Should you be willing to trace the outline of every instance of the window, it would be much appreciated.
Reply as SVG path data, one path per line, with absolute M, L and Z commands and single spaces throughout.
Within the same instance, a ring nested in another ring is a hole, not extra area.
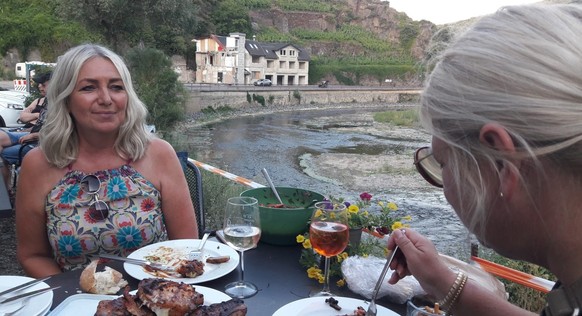
M 294 50 L 290 50 L 289 53 L 290 56 L 295 56 L 296 51 Z
M 280 55 L 282 56 L 286 56 L 286 50 L 280 50 Z
M 295 63 L 294 61 L 290 61 L 289 64 L 289 69 L 295 69 Z

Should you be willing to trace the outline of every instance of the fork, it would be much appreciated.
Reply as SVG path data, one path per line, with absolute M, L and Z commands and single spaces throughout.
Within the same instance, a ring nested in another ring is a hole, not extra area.
M 392 252 L 390 257 L 387 261 L 384 267 L 376 284 L 370 303 L 365 315 L 368 316 L 376 316 L 377 312 L 377 309 L 375 301 L 379 292 L 380 289 L 383 281 L 389 268 L 390 264 L 394 258 L 396 253 L 399 249 L 400 248 L 397 245 Z
M 210 235 L 210 233 L 208 232 L 204 234 L 202 239 L 197 249 L 191 251 L 189 255 L 189 260 L 201 260 L 203 255 L 204 246 L 206 242 L 206 241 Z

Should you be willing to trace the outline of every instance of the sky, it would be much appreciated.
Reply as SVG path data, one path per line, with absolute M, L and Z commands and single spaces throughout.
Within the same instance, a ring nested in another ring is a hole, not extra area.
M 539 2 L 542 0 L 480 0 L 478 1 L 472 0 L 389 0 L 391 8 L 405 13 L 414 20 L 427 20 L 436 24 L 444 24 L 458 21 L 495 12 L 498 8 L 508 5 L 515 5 Z

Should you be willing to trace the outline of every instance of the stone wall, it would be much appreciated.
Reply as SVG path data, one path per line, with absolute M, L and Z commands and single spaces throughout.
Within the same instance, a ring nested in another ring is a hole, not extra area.
M 301 104 L 323 104 L 346 103 L 376 103 L 380 102 L 391 103 L 407 102 L 418 100 L 420 91 L 416 90 L 389 90 L 368 90 L 364 89 L 358 90 L 277 90 L 262 89 L 248 91 L 252 99 L 253 94 L 264 97 L 267 106 L 272 105 L 281 105 L 285 106 Z M 194 113 L 208 107 L 217 108 L 223 106 L 227 106 L 233 108 L 241 108 L 249 104 L 247 100 L 247 91 L 191 91 L 187 103 L 187 113 Z

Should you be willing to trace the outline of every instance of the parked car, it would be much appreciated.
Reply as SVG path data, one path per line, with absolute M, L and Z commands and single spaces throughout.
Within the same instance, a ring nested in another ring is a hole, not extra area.
M 10 91 L 0 91 L 0 127 L 18 127 L 22 125 L 19 121 L 20 112 L 24 109 L 24 104 L 27 94 L 26 92 Z
M 318 87 L 323 88 L 327 88 L 328 86 L 329 81 L 325 80 L 321 82 L 318 86 Z
M 272 84 L 271 80 L 269 79 L 260 79 L 254 82 L 255 87 L 256 86 L 271 86 Z

